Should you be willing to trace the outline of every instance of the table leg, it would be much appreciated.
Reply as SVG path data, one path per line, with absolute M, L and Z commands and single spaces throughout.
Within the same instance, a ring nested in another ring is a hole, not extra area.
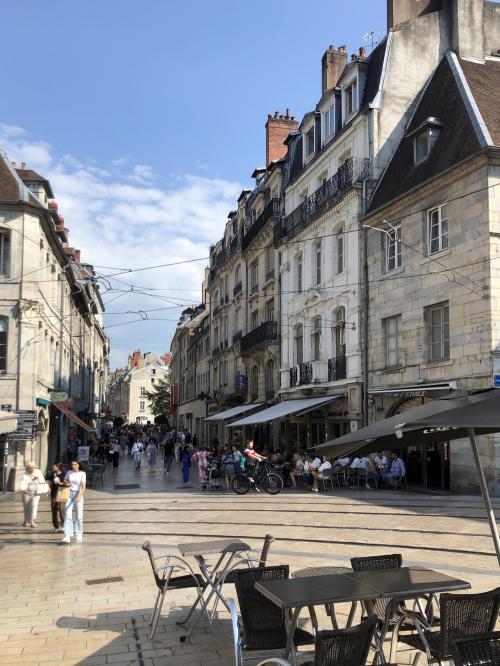
M 297 666 L 294 642 L 294 635 L 301 609 L 302 608 L 296 608 L 296 609 L 285 611 L 285 621 L 287 636 L 287 641 L 285 649 L 285 659 L 288 659 L 293 666 Z

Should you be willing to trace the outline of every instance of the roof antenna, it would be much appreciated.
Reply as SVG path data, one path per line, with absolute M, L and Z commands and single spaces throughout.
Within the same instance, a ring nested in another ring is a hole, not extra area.
M 362 38 L 364 42 L 368 44 L 369 48 L 373 51 L 375 45 L 374 38 L 374 31 L 370 31 L 370 32 L 365 33 Z

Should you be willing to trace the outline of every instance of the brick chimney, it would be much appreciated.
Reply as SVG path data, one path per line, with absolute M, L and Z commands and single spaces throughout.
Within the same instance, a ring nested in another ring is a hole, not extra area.
M 345 46 L 339 46 L 338 52 L 331 44 L 322 57 L 322 94 L 331 89 L 336 85 L 341 75 L 343 70 L 347 63 L 347 52 Z
M 298 123 L 294 117 L 290 115 L 290 110 L 286 108 L 286 115 L 281 115 L 277 110 L 273 116 L 269 115 L 265 126 L 266 130 L 266 168 L 274 160 L 284 157 L 286 153 L 286 148 L 284 142 L 290 132 L 295 131 L 298 127 Z
M 135 350 L 132 355 L 129 355 L 129 369 L 133 369 L 139 367 L 141 358 L 142 358 L 142 355 L 140 350 Z
M 417 17 L 441 9 L 444 0 L 387 0 L 387 22 L 388 30 L 400 24 Z

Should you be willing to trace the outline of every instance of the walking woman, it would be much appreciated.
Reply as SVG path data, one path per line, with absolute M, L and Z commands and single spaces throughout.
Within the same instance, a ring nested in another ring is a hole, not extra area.
M 190 481 L 189 480 L 190 467 L 191 455 L 190 450 L 188 446 L 183 446 L 181 453 L 181 457 L 183 477 L 183 483 L 186 484 Z
M 57 501 L 57 496 L 59 488 L 64 487 L 64 480 L 65 474 L 63 466 L 61 463 L 54 463 L 52 466 L 52 471 L 48 474 L 47 479 L 49 481 L 51 490 L 51 509 L 53 526 L 55 532 L 63 531 L 63 527 L 65 516 L 65 502 Z
M 86 473 L 81 470 L 81 463 L 77 460 L 71 461 L 71 469 L 66 474 L 64 478 L 64 485 L 69 487 L 70 491 L 70 498 L 66 504 L 65 513 L 64 531 L 65 535 L 62 541 L 69 544 L 71 539 L 75 533 L 77 542 L 81 542 L 83 537 L 83 519 L 84 497 L 86 486 Z M 75 509 L 76 517 L 76 522 L 74 527 L 73 520 L 73 508 Z
M 202 444 L 201 449 L 192 456 L 191 460 L 197 464 L 199 481 L 200 484 L 205 485 L 207 480 L 206 474 L 206 470 L 208 463 L 208 452 L 204 444 Z
M 156 445 L 152 439 L 151 439 L 148 445 L 146 450 L 147 454 L 149 467 L 149 471 L 154 471 L 156 464 L 157 449 Z
M 21 487 L 24 511 L 24 522 L 22 526 L 36 528 L 37 526 L 36 521 L 39 501 L 41 495 L 47 493 L 49 489 L 42 473 L 36 466 L 35 462 L 31 461 L 26 464 L 26 470 L 21 480 Z

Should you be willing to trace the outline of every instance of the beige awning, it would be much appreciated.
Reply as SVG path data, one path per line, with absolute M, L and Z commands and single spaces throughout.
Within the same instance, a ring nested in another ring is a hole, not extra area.
M 316 408 L 322 407 L 344 396 L 341 395 L 332 395 L 313 398 L 287 400 L 232 423 L 227 427 L 241 427 L 247 425 L 257 425 L 281 419 L 293 414 L 298 415 L 304 414 Z
M 233 418 L 249 411 L 263 407 L 264 403 L 252 403 L 250 404 L 240 405 L 236 407 L 223 411 L 211 416 L 204 419 L 206 421 L 224 421 Z

